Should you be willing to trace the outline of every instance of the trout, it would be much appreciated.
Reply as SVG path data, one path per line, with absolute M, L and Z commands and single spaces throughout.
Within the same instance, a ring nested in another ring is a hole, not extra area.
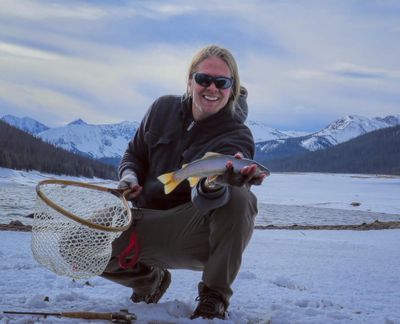
M 253 160 L 245 158 L 238 159 L 233 156 L 210 152 L 208 152 L 202 158 L 183 165 L 181 169 L 158 176 L 157 179 L 164 184 L 164 190 L 165 194 L 169 194 L 182 182 L 187 179 L 191 187 L 193 187 L 198 183 L 201 178 L 212 176 L 216 177 L 222 174 L 227 170 L 226 167 L 227 162 L 230 161 L 233 163 L 233 172 L 239 172 L 244 167 L 253 164 L 257 164 L 256 176 L 262 173 L 270 174 L 269 170 L 264 166 Z

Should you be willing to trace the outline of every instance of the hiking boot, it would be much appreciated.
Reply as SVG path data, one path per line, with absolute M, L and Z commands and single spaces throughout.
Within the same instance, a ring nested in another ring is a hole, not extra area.
M 199 283 L 199 295 L 195 300 L 199 301 L 198 305 L 193 313 L 190 317 L 190 319 L 193 319 L 201 317 L 205 319 L 212 319 L 214 318 L 225 319 L 225 313 L 228 307 L 227 303 L 222 295 L 218 292 L 209 288 L 202 283 Z
M 146 295 L 140 295 L 133 292 L 131 299 L 134 303 L 144 302 L 148 304 L 156 304 L 162 297 L 168 288 L 171 282 L 171 275 L 169 271 L 164 269 L 165 270 L 161 270 L 161 275 L 160 277 L 158 286 L 156 287 L 154 291 Z

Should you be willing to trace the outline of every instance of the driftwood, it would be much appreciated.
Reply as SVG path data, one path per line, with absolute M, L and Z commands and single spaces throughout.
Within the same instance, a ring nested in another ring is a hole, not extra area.
M 12 221 L 8 224 L 0 224 L 0 231 L 18 231 L 27 232 L 31 231 L 32 227 L 31 225 L 26 225 L 19 221 Z

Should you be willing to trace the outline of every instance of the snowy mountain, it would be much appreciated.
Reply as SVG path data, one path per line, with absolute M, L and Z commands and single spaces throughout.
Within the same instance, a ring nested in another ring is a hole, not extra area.
M 400 115 L 388 116 L 381 118 L 380 117 L 370 118 L 353 115 L 349 115 L 335 121 L 320 131 L 304 136 L 297 137 L 279 138 L 256 143 L 256 157 L 263 160 L 280 158 L 310 151 L 314 151 L 331 147 L 375 130 L 400 125 Z
M 384 118 L 374 117 L 376 118 L 367 118 L 362 116 L 350 115 L 342 118 L 329 125 L 323 129 L 313 134 L 302 142 L 301 145 L 308 150 L 313 151 L 325 148 L 327 145 L 330 146 L 345 142 L 351 139 L 375 130 L 395 126 L 400 124 L 400 115 L 394 116 L 388 116 Z
M 120 158 L 125 150 L 129 141 L 133 136 L 139 125 L 137 122 L 130 122 L 126 121 L 115 124 L 110 124 L 96 125 L 88 124 L 82 120 L 78 119 L 62 127 L 52 128 L 44 131 L 38 134 L 39 137 L 46 141 L 64 149 L 70 151 L 95 158 Z
M 295 131 L 282 131 L 272 128 L 268 126 L 264 123 L 252 121 L 246 121 L 245 124 L 251 129 L 255 142 L 261 142 L 265 141 L 281 139 L 285 139 L 291 137 L 297 137 L 304 136 L 310 133 L 305 132 Z
M 296 172 L 346 173 L 377 174 L 396 175 L 400 175 L 400 124 L 399 126 L 387 127 L 366 133 L 344 142 L 327 148 L 322 150 L 313 151 L 308 151 L 303 154 L 290 156 L 285 158 L 269 160 L 267 164 L 272 172 L 286 172 L 284 171 Z
M 37 135 L 37 134 L 46 130 L 50 128 L 47 126 L 31 118 L 27 117 L 20 118 L 10 115 L 6 115 L 1 118 L 1 119 L 8 124 L 25 131 L 33 135 Z

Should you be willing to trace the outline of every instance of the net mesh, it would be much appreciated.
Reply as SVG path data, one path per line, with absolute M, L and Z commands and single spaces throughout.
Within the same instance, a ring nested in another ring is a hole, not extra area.
M 37 188 L 52 204 L 45 201 L 38 195 L 36 202 L 32 232 L 31 246 L 34 258 L 41 264 L 55 273 L 79 279 L 87 278 L 101 274 L 105 269 L 111 257 L 112 243 L 116 238 L 122 234 L 122 228 L 130 224 L 131 217 L 130 212 L 122 198 L 109 192 L 62 183 L 46 183 Z M 68 217 L 59 211 L 59 207 L 85 221 L 89 222 L 89 226 Z M 104 226 L 106 230 L 95 228 L 96 225 Z

